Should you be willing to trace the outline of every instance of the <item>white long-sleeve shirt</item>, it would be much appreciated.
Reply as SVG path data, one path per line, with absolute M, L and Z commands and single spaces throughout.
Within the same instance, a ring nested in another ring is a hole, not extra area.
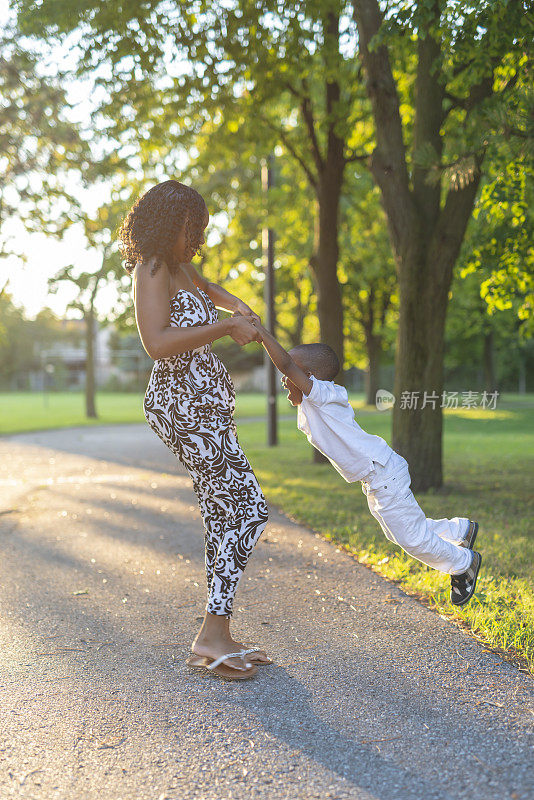
M 394 451 L 383 438 L 365 432 L 357 423 L 345 388 L 330 381 L 319 380 L 314 376 L 310 376 L 313 385 L 308 396 L 303 394 L 302 401 L 298 406 L 297 427 L 306 434 L 308 441 L 328 458 L 334 467 L 347 482 L 354 482 L 363 478 L 373 470 L 373 460 L 384 465 Z

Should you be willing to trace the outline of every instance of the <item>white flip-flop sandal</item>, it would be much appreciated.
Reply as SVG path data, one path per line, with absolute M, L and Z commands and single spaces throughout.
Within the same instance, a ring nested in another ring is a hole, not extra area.
M 253 645 L 248 649 L 241 651 L 243 655 L 254 653 L 260 651 L 265 652 L 263 647 L 260 645 Z M 272 659 L 268 658 L 268 661 L 255 659 L 252 656 L 249 660 L 254 664 L 259 665 L 269 665 L 274 663 Z
M 236 652 L 225 654 L 215 659 L 204 656 L 193 655 L 187 659 L 186 664 L 192 668 L 201 668 L 219 676 L 227 680 L 245 680 L 253 677 L 257 672 L 257 667 L 252 664 L 245 670 L 239 669 L 223 663 L 227 658 L 241 658 L 248 652 L 243 650 Z

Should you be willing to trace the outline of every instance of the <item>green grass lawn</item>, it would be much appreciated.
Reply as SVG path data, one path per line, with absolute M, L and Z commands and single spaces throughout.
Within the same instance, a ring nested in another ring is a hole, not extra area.
M 280 422 L 280 445 L 275 448 L 265 447 L 265 423 L 241 421 L 238 434 L 268 499 L 293 518 L 350 550 L 357 558 L 424 599 L 441 612 L 462 621 L 492 645 L 522 654 L 534 670 L 534 595 L 532 581 L 534 535 L 531 524 L 534 502 L 530 478 L 534 470 L 534 396 L 507 395 L 500 397 L 496 411 L 460 410 L 445 411 L 444 438 L 444 488 L 417 497 L 428 517 L 463 516 L 478 520 L 480 527 L 477 544 L 484 558 L 475 598 L 461 611 L 448 602 L 449 578 L 419 564 L 386 539 L 370 513 L 359 483 L 347 484 L 329 464 L 313 465 L 310 447 L 292 419 Z M 68 393 L 48 394 L 0 394 L 0 434 L 86 424 L 143 422 L 142 394 L 99 393 L 97 400 L 99 420 L 89 422 L 84 418 L 82 394 Z M 391 443 L 391 412 L 379 412 L 364 404 L 362 395 L 351 396 L 361 426 L 369 432 L 379 434 Z M 265 396 L 245 393 L 237 397 L 237 420 L 265 415 Z M 281 394 L 278 407 L 282 415 L 296 414 Z
M 15 393 L 0 393 L 0 434 L 5 434 L 54 428 L 84 425 L 145 422 L 142 407 L 143 397 L 142 393 L 118 393 L 98 392 L 96 401 L 98 420 L 88 420 L 85 416 L 83 394 L 78 392 L 55 392 L 42 393 L 19 392 Z M 243 393 L 237 398 L 236 418 L 260 416 L 265 414 L 266 400 L 263 395 L 255 393 Z M 292 413 L 292 409 L 287 402 L 284 395 L 279 395 L 278 406 L 282 414 Z

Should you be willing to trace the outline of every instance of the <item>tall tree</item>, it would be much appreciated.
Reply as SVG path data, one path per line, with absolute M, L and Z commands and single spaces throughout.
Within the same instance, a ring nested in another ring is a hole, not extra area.
M 339 206 L 347 163 L 366 157 L 370 132 L 361 121 L 363 104 L 369 106 L 358 81 L 359 65 L 355 62 L 350 44 L 351 18 L 344 13 L 347 0 L 300 0 L 286 4 L 240 0 L 231 5 L 221 0 L 173 3 L 152 1 L 139 6 L 112 0 L 105 5 L 76 0 L 67 7 L 45 0 L 38 7 L 28 0 L 16 0 L 23 32 L 58 37 L 79 26 L 79 43 L 84 54 L 79 67 L 86 72 L 105 62 L 110 76 L 97 78 L 101 87 L 110 92 L 102 110 L 110 122 L 109 133 L 155 159 L 158 147 L 191 145 L 194 135 L 206 121 L 222 119 L 241 137 L 262 142 L 266 150 L 280 141 L 302 170 L 316 204 L 315 250 L 310 261 L 317 294 L 321 337 L 343 357 L 343 308 L 337 270 L 339 254 Z M 281 97 L 286 108 L 279 114 Z M 162 164 L 173 163 L 169 157 Z
M 345 324 L 348 335 L 346 346 L 352 361 L 363 362 L 366 372 L 365 391 L 367 404 L 375 405 L 377 391 L 380 387 L 380 365 L 382 353 L 391 347 L 398 317 L 395 268 L 383 210 L 380 205 L 379 192 L 366 170 L 359 168 L 354 175 L 349 175 L 342 203 L 342 224 L 340 272 L 344 281 Z M 359 344 L 363 338 L 363 347 Z
M 443 386 L 444 327 L 452 274 L 476 198 L 491 127 L 485 114 L 489 108 L 505 104 L 527 68 L 526 46 L 531 33 L 523 2 L 501 0 L 462 4 L 440 0 L 420 0 L 411 4 L 399 3 L 380 4 L 377 0 L 355 0 L 353 7 L 359 35 L 359 54 L 364 67 L 375 124 L 376 145 L 369 166 L 381 191 L 397 267 L 400 298 L 400 317 L 397 342 L 392 446 L 408 458 L 414 489 L 421 490 L 442 485 L 442 412 L 439 400 Z M 416 65 L 413 93 L 402 67 L 409 59 Z M 417 398 L 418 406 L 403 402 L 404 393 Z
M 534 328 L 534 163 L 528 161 L 524 156 L 511 161 L 503 152 L 503 165 L 495 175 L 495 169 L 490 172 L 482 189 L 474 211 L 474 222 L 468 234 L 465 251 L 460 261 L 463 275 L 474 274 L 480 281 L 480 293 L 489 314 L 509 309 L 515 312 L 524 339 L 532 335 Z
M 514 314 L 511 310 L 503 310 L 490 315 L 486 303 L 481 296 L 481 277 L 475 273 L 465 274 L 458 262 L 451 287 L 451 297 L 447 314 L 445 345 L 444 378 L 445 388 L 458 391 L 477 391 L 484 390 L 491 392 L 502 389 L 500 362 L 500 352 L 504 351 L 508 365 L 517 364 L 517 349 Z
M 343 292 L 344 335 L 350 334 L 350 340 L 345 342 L 345 350 L 351 364 L 356 360 L 366 368 L 368 401 L 374 404 L 379 378 L 379 364 L 382 348 L 390 346 L 392 317 L 394 319 L 396 277 L 384 213 L 380 205 L 379 192 L 365 168 L 350 165 L 346 172 L 339 216 L 339 254 L 337 277 Z M 206 123 L 196 137 L 195 148 L 198 154 L 186 169 L 186 173 L 214 204 L 212 212 L 224 211 L 230 224 L 220 243 L 207 251 L 204 268 L 217 280 L 221 278 L 221 271 L 234 288 L 258 308 L 262 305 L 262 269 L 258 221 L 261 217 L 265 200 L 260 189 L 257 148 L 246 136 L 235 137 L 235 124 L 245 125 L 246 115 L 241 118 L 225 117 L 218 124 Z M 310 281 L 311 262 L 316 256 L 313 218 L 316 201 L 304 169 L 283 145 L 276 148 L 274 187 L 270 191 L 274 213 L 268 218 L 276 233 L 276 291 L 277 331 L 286 345 L 292 346 L 300 342 L 321 337 L 317 319 L 317 299 Z M 270 105 L 271 115 L 276 119 L 290 113 L 284 99 Z
M 100 260 L 100 265 L 93 271 L 80 271 L 77 265 L 73 264 L 63 267 L 49 281 L 50 291 L 56 291 L 58 286 L 66 282 L 76 287 L 76 297 L 69 303 L 68 308 L 78 311 L 81 315 L 85 326 L 86 367 L 85 372 L 85 397 L 86 417 L 97 418 L 95 360 L 95 339 L 98 320 L 96 301 L 99 291 L 108 283 L 113 283 L 118 293 L 118 301 L 114 316 L 119 322 L 124 314 L 129 314 L 129 303 L 127 297 L 128 281 L 124 273 L 114 237 L 115 231 L 125 212 L 128 205 L 125 199 L 120 198 L 100 208 L 95 215 L 83 214 L 80 220 L 83 224 L 85 237 L 89 246 Z
M 263 2 L 261 6 L 249 0 L 239 0 L 239 18 L 232 9 L 223 6 L 221 13 L 225 36 L 220 38 L 223 52 L 249 80 L 248 91 L 240 105 L 243 121 L 251 120 L 271 131 L 275 143 L 280 142 L 302 171 L 315 204 L 314 225 L 314 250 L 309 261 L 317 296 L 317 305 L 321 339 L 333 347 L 343 363 L 344 345 L 342 292 L 338 272 L 340 250 L 339 237 L 340 205 L 348 164 L 365 157 L 371 133 L 366 123 L 367 104 L 363 91 L 359 91 L 358 66 L 350 52 L 350 19 L 344 13 L 346 3 L 341 0 L 330 0 L 284 3 Z
M 270 206 L 275 209 L 275 214 L 267 215 L 267 203 L 260 179 L 260 164 L 254 144 L 241 137 L 237 143 L 224 123 L 207 134 L 197 137 L 196 147 L 198 154 L 185 172 L 209 199 L 212 223 L 208 229 L 208 243 L 213 245 L 206 249 L 203 270 L 214 281 L 224 280 L 230 291 L 239 294 L 261 314 L 263 309 L 264 274 L 262 252 L 262 217 L 274 227 L 276 237 L 275 252 L 275 275 L 277 331 L 288 347 L 302 342 L 304 337 L 319 338 L 316 299 L 310 275 L 309 263 L 314 251 L 313 223 L 314 200 L 306 190 L 306 178 L 292 157 L 278 148 L 274 166 L 275 185 L 270 191 Z M 228 168 L 229 153 L 237 157 L 237 163 Z
M 38 56 L 21 46 L 13 32 L 4 30 L 0 36 L 0 258 L 10 255 L 23 256 L 13 241 L 13 230 L 6 224 L 15 220 L 21 221 L 29 231 L 39 230 L 51 235 L 61 235 L 70 223 L 69 212 L 77 201 L 66 189 L 68 172 L 87 167 L 88 149 L 76 125 L 69 120 L 67 113 L 69 106 L 60 76 L 50 77 L 40 72 Z
M 72 331 L 66 332 L 63 327 L 63 322 L 48 308 L 42 309 L 34 319 L 27 318 L 23 308 L 16 305 L 8 292 L 5 290 L 0 293 L 0 387 L 4 390 L 27 390 L 32 388 L 31 375 L 43 371 L 45 359 L 57 343 L 65 341 L 66 335 L 72 337 Z

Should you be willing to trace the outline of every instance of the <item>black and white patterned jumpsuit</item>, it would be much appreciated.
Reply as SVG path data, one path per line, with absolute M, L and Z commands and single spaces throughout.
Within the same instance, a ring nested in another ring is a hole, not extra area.
M 144 399 L 144 413 L 148 423 L 188 470 L 197 496 L 205 530 L 205 558 L 208 592 L 207 612 L 229 617 L 238 583 L 252 551 L 267 522 L 267 506 L 255 475 L 239 444 L 233 415 L 235 408 L 235 390 L 227 369 L 214 352 L 210 343 L 171 357 L 156 359 Z M 217 309 L 207 294 L 197 289 L 205 302 L 200 302 L 196 295 L 181 288 L 171 300 L 170 326 L 189 327 L 215 323 L 218 319 Z

